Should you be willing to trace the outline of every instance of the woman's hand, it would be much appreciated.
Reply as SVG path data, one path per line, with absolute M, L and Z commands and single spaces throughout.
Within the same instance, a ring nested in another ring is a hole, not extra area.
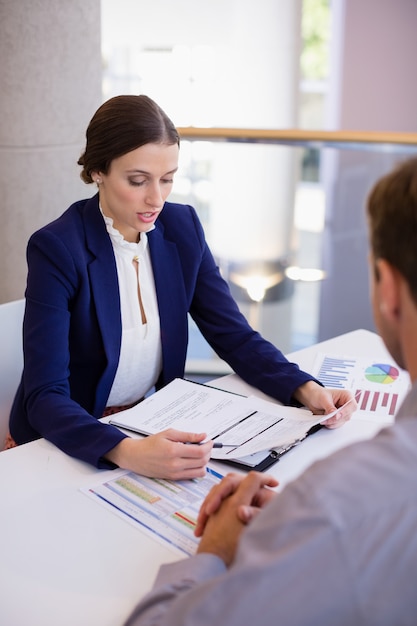
M 338 407 L 344 407 L 332 417 L 322 423 L 329 428 L 336 428 L 342 425 L 350 419 L 352 414 L 357 408 L 357 404 L 352 395 L 348 390 L 340 389 L 331 389 L 323 387 L 313 381 L 309 381 L 298 388 L 294 394 L 294 398 L 309 409 L 313 414 L 322 415 L 328 414 L 334 412 Z M 345 407 L 342 406 L 349 402 Z
M 211 441 L 204 444 L 200 443 L 207 437 L 205 433 L 198 434 L 179 431 L 174 429 L 169 429 L 142 439 L 125 438 L 108 453 L 106 458 L 120 467 L 149 477 L 164 478 L 174 480 L 197 478 L 205 476 L 206 466 L 209 460 L 213 444 Z

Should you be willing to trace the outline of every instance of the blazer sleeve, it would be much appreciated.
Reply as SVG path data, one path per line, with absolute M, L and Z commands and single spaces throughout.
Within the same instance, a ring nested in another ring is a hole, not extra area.
M 194 209 L 189 206 L 182 206 L 172 218 L 168 212 L 165 216 L 167 229 L 174 234 L 173 239 L 181 243 L 178 248 L 182 261 L 185 288 L 189 298 L 189 312 L 204 337 L 213 349 L 243 380 L 284 404 L 291 404 L 294 391 L 305 382 L 315 380 L 313 376 L 301 370 L 297 364 L 289 362 L 280 350 L 251 327 L 241 312 L 231 293 L 227 283 L 222 277 L 211 252 L 206 242 L 202 226 Z
M 19 443 L 42 436 L 70 455 L 99 467 L 112 466 L 101 458 L 126 436 L 115 427 L 99 422 L 94 412 L 97 403 L 96 390 L 106 364 L 102 341 L 89 284 L 87 251 L 80 248 L 75 252 L 68 243 L 71 239 L 70 233 L 65 237 L 53 229 L 45 228 L 35 234 L 29 241 L 27 253 L 29 267 L 26 294 L 26 309 L 24 319 L 24 370 L 21 384 L 12 409 L 10 424 L 12 434 Z M 101 403 L 103 409 L 107 398 L 103 398 Z

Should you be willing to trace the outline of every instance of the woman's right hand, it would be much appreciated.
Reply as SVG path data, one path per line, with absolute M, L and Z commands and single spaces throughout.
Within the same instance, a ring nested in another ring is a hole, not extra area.
M 149 436 L 143 439 L 135 439 L 128 437 L 123 440 L 105 455 L 106 459 L 125 469 L 150 477 L 163 478 L 174 480 L 197 478 L 205 476 L 207 465 L 213 445 L 212 441 L 201 443 L 206 437 L 205 432 L 200 434 L 184 432 L 173 429 L 168 429 L 157 434 Z

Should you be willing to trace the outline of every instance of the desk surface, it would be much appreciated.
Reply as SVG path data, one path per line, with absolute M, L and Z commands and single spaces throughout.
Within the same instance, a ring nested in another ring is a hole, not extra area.
M 0 453 L 0 531 L 2 542 L 0 565 L 0 623 L 5 624 L 30 624 L 36 626 L 84 624 L 106 626 L 120 625 L 142 595 L 150 589 L 160 564 L 177 560 L 178 555 L 81 493 L 79 489 L 104 479 L 113 473 L 94 468 L 67 456 L 44 439 Z M 269 471 L 281 481 L 281 487 L 300 473 L 314 461 L 354 441 L 371 437 L 380 428 L 376 423 L 353 420 L 341 429 L 333 431 L 320 431 L 290 452 Z M 358 330 L 289 355 L 289 359 L 298 362 L 304 370 L 311 371 L 317 351 L 357 356 L 384 357 L 387 353 L 378 336 L 368 331 Z M 262 395 L 233 374 L 216 380 L 216 386 L 246 394 Z M 220 471 L 225 472 L 225 466 L 219 465 Z

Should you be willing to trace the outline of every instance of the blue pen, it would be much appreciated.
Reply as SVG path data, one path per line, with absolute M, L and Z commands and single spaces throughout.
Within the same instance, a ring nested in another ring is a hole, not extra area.
M 231 447 L 235 448 L 240 446 L 242 444 L 226 444 L 218 442 L 214 442 L 213 444 L 213 448 L 218 448 L 218 449 L 226 447 Z M 209 443 L 207 442 L 186 442 L 187 445 L 202 445 L 205 443 Z

